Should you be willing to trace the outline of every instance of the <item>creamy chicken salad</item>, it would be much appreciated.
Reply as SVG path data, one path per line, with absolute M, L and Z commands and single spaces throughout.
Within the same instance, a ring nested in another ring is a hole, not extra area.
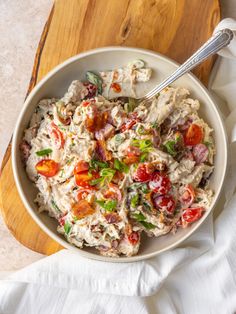
M 191 98 L 189 91 L 181 87 L 169 87 L 156 96 L 149 105 L 138 104 L 135 99 L 136 89 L 151 78 L 151 68 L 146 68 L 143 61 L 137 60 L 122 68 L 100 73 L 87 72 L 85 82 L 74 80 L 62 99 L 44 99 L 40 101 L 25 132 L 20 148 L 28 176 L 35 184 L 39 191 L 35 200 L 41 211 L 45 211 L 58 222 L 58 232 L 64 235 L 69 242 L 80 248 L 87 246 L 96 248 L 103 256 L 132 256 L 138 253 L 142 234 L 146 233 L 149 237 L 157 237 L 186 227 L 201 218 L 210 206 L 213 192 L 207 185 L 212 172 L 215 149 L 211 127 L 198 115 L 199 101 Z

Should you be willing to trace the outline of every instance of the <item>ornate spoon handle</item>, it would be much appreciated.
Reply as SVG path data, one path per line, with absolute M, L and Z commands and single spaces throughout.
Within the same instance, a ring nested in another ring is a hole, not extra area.
M 161 83 L 148 93 L 140 100 L 148 100 L 154 96 L 162 90 L 180 77 L 184 74 L 188 72 L 209 57 L 217 52 L 221 49 L 229 44 L 233 37 L 233 32 L 229 29 L 224 29 L 219 31 L 214 35 L 202 46 L 188 59 L 180 66 L 179 66 L 175 72 L 168 77 Z

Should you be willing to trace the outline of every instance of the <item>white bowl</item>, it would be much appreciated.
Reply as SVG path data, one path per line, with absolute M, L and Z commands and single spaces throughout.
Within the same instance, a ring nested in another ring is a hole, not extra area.
M 66 248 L 71 249 L 86 257 L 111 262 L 127 262 L 141 260 L 149 258 L 161 253 L 178 245 L 194 232 L 202 224 L 214 207 L 221 191 L 225 176 L 227 164 L 227 145 L 226 134 L 220 114 L 214 101 L 207 90 L 194 75 L 190 74 L 185 75 L 176 82 L 176 85 L 185 87 L 191 91 L 191 95 L 200 100 L 201 105 L 200 114 L 214 130 L 214 135 L 217 151 L 215 158 L 215 169 L 211 179 L 210 186 L 215 191 L 211 208 L 205 213 L 201 219 L 188 228 L 180 230 L 174 235 L 170 234 L 157 238 L 143 238 L 138 255 L 131 257 L 109 258 L 98 255 L 97 250 L 89 248 L 79 249 L 67 242 L 65 238 L 56 232 L 57 223 L 54 219 L 49 217 L 46 213 L 38 213 L 36 204 L 34 202 L 37 191 L 33 184 L 28 178 L 20 158 L 19 146 L 24 131 L 39 100 L 46 97 L 62 97 L 73 79 L 84 79 L 85 72 L 89 70 L 107 70 L 122 66 L 135 59 L 141 59 L 145 61 L 147 65 L 153 69 L 153 75 L 151 80 L 143 86 L 142 90 L 138 91 L 138 96 L 143 95 L 177 68 L 177 63 L 159 54 L 147 50 L 134 48 L 120 47 L 105 47 L 82 53 L 69 59 L 52 70 L 47 76 L 42 79 L 32 91 L 27 98 L 17 122 L 13 137 L 12 148 L 12 161 L 14 176 L 18 191 L 25 206 L 32 217 L 41 228 L 52 238 Z

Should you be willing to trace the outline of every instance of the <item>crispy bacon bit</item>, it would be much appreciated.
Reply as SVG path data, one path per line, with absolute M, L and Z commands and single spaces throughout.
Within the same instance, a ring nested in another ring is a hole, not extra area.
M 99 159 L 100 160 L 104 161 L 108 161 L 112 159 L 112 154 L 111 152 L 107 150 L 105 141 L 103 140 L 99 140 L 96 142 L 95 153 L 95 157 Z
M 106 125 L 108 118 L 108 112 L 99 112 L 97 107 L 96 106 L 91 104 L 90 106 L 91 110 L 90 114 L 88 114 L 86 119 L 85 122 L 85 127 L 86 127 L 88 131 L 93 133 L 101 129 Z
M 111 137 L 115 134 L 115 128 L 110 124 L 108 123 L 104 126 L 105 127 L 95 132 L 95 138 L 98 140 L 106 140 Z
M 116 93 L 120 93 L 121 92 L 121 88 L 120 84 L 117 83 L 115 82 L 111 84 L 111 89 Z
M 78 219 L 81 219 L 87 216 L 95 213 L 95 209 L 85 200 L 82 200 L 72 205 L 72 211 L 73 215 Z
M 19 147 L 20 149 L 23 162 L 26 163 L 30 155 L 30 151 L 31 147 L 29 143 L 24 140 L 20 143 Z
M 109 214 L 105 214 L 104 216 L 108 223 L 112 224 L 117 223 L 120 221 L 121 221 L 121 217 L 116 213 L 107 213 Z

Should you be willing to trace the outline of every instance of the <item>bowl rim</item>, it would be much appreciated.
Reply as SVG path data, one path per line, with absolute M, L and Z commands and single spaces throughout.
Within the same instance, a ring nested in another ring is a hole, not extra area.
M 133 47 L 111 46 L 96 48 L 78 54 L 69 58 L 52 69 L 36 84 L 25 100 L 22 108 L 17 120 L 12 140 L 12 166 L 14 178 L 19 195 L 26 209 L 33 219 L 46 234 L 58 243 L 65 248 L 75 251 L 83 257 L 86 257 L 95 260 L 109 262 L 132 262 L 149 259 L 175 247 L 179 245 L 194 233 L 205 221 L 209 215 L 214 209 L 222 190 L 223 184 L 225 180 L 228 161 L 228 143 L 225 126 L 222 119 L 221 114 L 216 102 L 207 89 L 195 75 L 191 73 L 186 74 L 201 90 L 201 91 L 211 104 L 219 121 L 221 122 L 222 136 L 223 134 L 221 150 L 223 148 L 225 155 L 225 161 L 222 165 L 223 171 L 223 175 L 220 180 L 218 192 L 213 203 L 211 205 L 210 209 L 206 212 L 201 220 L 195 224 L 189 233 L 182 237 L 182 238 L 162 249 L 151 253 L 147 253 L 141 256 L 137 255 L 129 257 L 108 257 L 87 252 L 74 246 L 49 229 L 40 219 L 28 203 L 24 194 L 23 188 L 18 178 L 19 174 L 17 163 L 17 154 L 18 152 L 17 137 L 23 117 L 36 93 L 47 81 L 50 78 L 57 74 L 61 69 L 74 62 L 87 56 L 99 53 L 111 51 L 128 51 L 145 54 L 153 57 L 157 57 L 163 61 L 168 63 L 176 68 L 180 64 L 159 53 L 146 49 Z

